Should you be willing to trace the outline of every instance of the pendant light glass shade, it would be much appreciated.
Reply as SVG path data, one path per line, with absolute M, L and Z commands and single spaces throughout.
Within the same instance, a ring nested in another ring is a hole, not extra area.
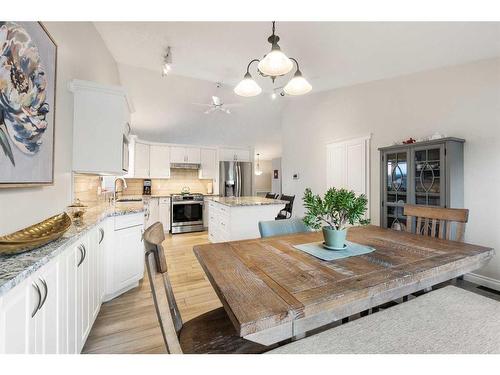
M 256 83 L 248 72 L 244 75 L 244 79 L 234 88 L 234 91 L 237 95 L 245 97 L 250 97 L 254 96 L 259 95 L 262 91 L 261 87 Z
M 281 51 L 279 45 L 275 44 L 270 52 L 259 62 L 258 67 L 259 71 L 264 74 L 268 76 L 274 77 L 283 75 L 289 73 L 293 68 L 293 62 Z
M 306 79 L 301 74 L 300 70 L 297 70 L 294 76 L 287 84 L 283 89 L 286 94 L 296 96 L 305 94 L 312 90 L 312 87 Z
M 255 170 L 255 175 L 259 176 L 263 174 L 263 172 L 261 168 L 260 167 L 260 154 L 257 154 L 257 164 Z

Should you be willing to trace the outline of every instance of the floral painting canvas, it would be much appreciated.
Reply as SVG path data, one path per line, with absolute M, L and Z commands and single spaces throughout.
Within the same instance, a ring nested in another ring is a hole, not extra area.
M 56 61 L 57 46 L 40 23 L 34 22 L 0 22 L 0 187 L 13 186 L 53 184 L 53 170 L 54 158 Z

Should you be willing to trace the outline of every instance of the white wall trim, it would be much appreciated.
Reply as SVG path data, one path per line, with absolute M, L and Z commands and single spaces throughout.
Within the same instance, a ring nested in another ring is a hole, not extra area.
M 493 289 L 500 291 L 500 280 L 495 279 L 485 276 L 473 273 L 469 273 L 469 274 L 464 275 L 464 279 L 471 282 Z
M 345 137 L 341 138 L 331 139 L 325 142 L 326 144 L 327 145 L 335 143 L 342 143 L 357 140 L 371 140 L 372 136 L 372 132 L 368 134 L 351 137 Z

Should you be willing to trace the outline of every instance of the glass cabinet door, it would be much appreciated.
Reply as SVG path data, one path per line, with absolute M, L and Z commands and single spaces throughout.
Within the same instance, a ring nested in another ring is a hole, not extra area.
M 413 187 L 415 195 L 415 204 L 419 205 L 442 206 L 444 203 L 442 199 L 444 184 L 444 177 L 441 173 L 442 168 L 444 168 L 443 155 L 444 148 L 441 144 L 434 146 L 427 146 L 427 148 L 416 148 L 413 152 L 413 169 L 414 167 Z
M 384 209 L 385 218 L 384 223 L 386 227 L 398 230 L 406 230 L 406 218 L 403 214 L 403 210 L 404 204 L 408 202 L 408 151 L 405 150 L 387 152 L 384 157 L 384 164 L 385 171 L 384 175 L 385 183 L 384 193 L 385 211 Z

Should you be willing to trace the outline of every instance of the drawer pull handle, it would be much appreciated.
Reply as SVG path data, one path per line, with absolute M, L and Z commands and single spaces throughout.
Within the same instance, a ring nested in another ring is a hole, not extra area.
M 35 289 L 37 293 L 38 299 L 38 303 L 37 301 L 36 307 L 32 313 L 31 315 L 32 319 L 36 314 L 40 308 L 41 301 L 42 297 L 41 296 L 41 292 L 39 287 L 34 281 L 32 284 Z
M 43 286 L 45 291 L 45 294 L 43 299 L 40 304 L 39 310 L 43 307 L 47 299 L 48 293 L 48 287 L 46 282 L 43 278 L 39 278 L 39 279 Z
M 99 231 L 101 235 L 99 242 L 100 245 L 104 239 L 105 233 L 103 229 L 101 228 L 99 228 Z
M 83 262 L 85 260 L 86 254 L 85 246 L 82 244 L 78 246 L 78 250 L 80 251 L 81 257 L 80 261 L 78 262 L 77 267 L 79 267 Z

